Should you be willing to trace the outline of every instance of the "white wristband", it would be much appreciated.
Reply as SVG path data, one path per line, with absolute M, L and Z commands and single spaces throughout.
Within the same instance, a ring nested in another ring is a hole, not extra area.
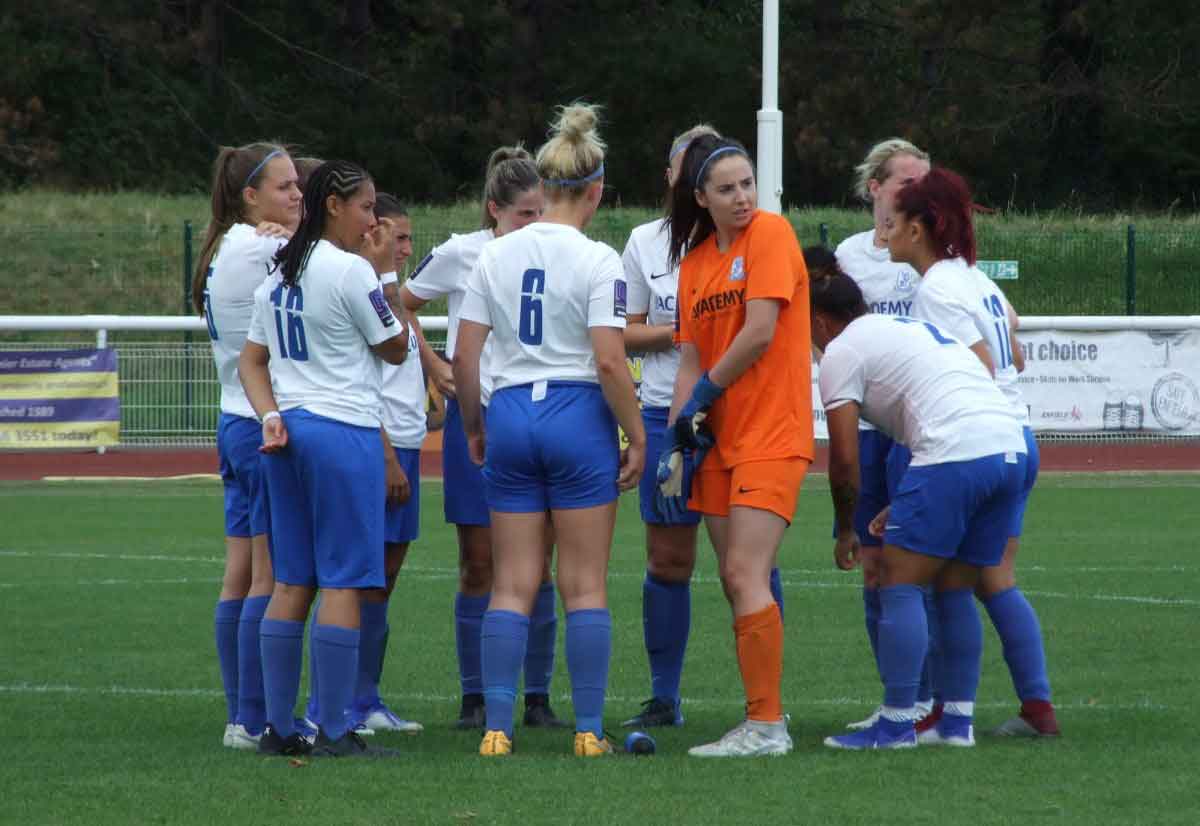
M 281 418 L 281 413 L 277 410 L 273 410 L 266 413 L 261 417 L 261 421 L 264 425 L 270 420 L 274 418 Z
M 395 284 L 398 283 L 398 276 L 396 271 L 392 271 L 382 274 L 379 278 L 381 285 Z

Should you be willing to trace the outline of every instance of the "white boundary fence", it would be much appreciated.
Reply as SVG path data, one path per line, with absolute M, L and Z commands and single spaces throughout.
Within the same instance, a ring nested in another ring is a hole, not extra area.
M 1019 336 L 1027 367 L 1021 379 L 1034 427 L 1044 439 L 1118 440 L 1200 438 L 1200 316 L 1066 317 L 1023 317 Z M 214 445 L 219 392 L 204 320 L 193 316 L 0 316 L 0 332 L 36 332 L 38 341 L 0 341 L 0 351 L 80 348 L 85 342 L 46 341 L 47 332 L 94 332 L 96 347 L 114 346 L 118 352 L 122 446 L 161 447 L 198 447 Z M 421 317 L 423 329 L 444 333 L 448 324 L 445 316 Z M 814 406 L 818 439 L 826 435 L 819 401 Z M 195 340 L 165 340 L 163 334 L 191 334 Z M 125 333 L 164 340 L 125 340 Z

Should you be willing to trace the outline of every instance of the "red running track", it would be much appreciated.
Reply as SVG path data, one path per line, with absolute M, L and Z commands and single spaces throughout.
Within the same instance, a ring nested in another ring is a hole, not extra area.
M 171 450 L 126 448 L 99 454 L 89 451 L 0 452 L 0 480 L 37 480 L 46 477 L 165 477 L 195 474 L 217 474 L 218 466 L 215 448 Z M 1200 471 L 1200 441 L 1184 442 L 1054 442 L 1040 445 L 1042 470 L 1066 472 L 1147 471 Z M 421 465 L 422 478 L 438 478 L 441 474 L 440 439 L 434 449 L 423 451 Z M 819 446 L 813 470 L 821 473 L 826 467 L 826 451 Z

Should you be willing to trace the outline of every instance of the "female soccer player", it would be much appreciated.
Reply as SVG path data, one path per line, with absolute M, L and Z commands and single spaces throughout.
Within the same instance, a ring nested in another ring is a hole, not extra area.
M 260 428 L 237 374 L 237 362 L 251 322 L 254 290 L 266 279 L 273 255 L 286 239 L 257 233 L 259 224 L 278 224 L 288 235 L 299 224 L 301 196 L 293 163 L 284 148 L 266 142 L 221 149 L 214 164 L 211 219 L 193 279 L 193 301 L 198 312 L 205 315 L 221 390 L 217 441 L 225 503 L 226 563 L 215 619 L 216 644 L 227 703 L 227 720 L 223 745 L 241 749 L 255 749 L 265 721 L 259 642 L 259 626 L 273 587 L 267 536 L 266 494 L 262 485 L 259 458 Z
M 1036 612 L 1015 583 L 1015 564 L 1026 501 L 1037 477 L 1038 451 L 1018 381 L 1020 351 L 1010 321 L 1016 316 L 999 287 L 976 267 L 970 191 L 962 178 L 950 170 L 935 168 L 924 177 L 898 190 L 889 238 L 892 258 L 913 265 L 923 277 L 911 314 L 934 323 L 970 347 L 991 372 L 1022 425 L 1029 459 L 1021 507 L 1007 530 L 1008 543 L 1001 563 L 984 571 L 977 592 L 995 626 L 1021 707 L 1019 715 L 998 727 L 996 734 L 1019 736 L 1052 736 L 1060 733 L 1051 699 L 1041 628 Z
M 913 299 L 920 281 L 919 275 L 908 264 L 891 261 L 887 246 L 887 220 L 891 215 L 895 194 L 900 187 L 926 174 L 930 166 L 928 154 L 909 142 L 897 137 L 875 144 L 856 168 L 856 194 L 872 208 L 873 228 L 846 238 L 836 249 L 836 263 L 858 284 L 871 311 L 886 315 L 911 315 Z M 889 503 L 886 471 L 891 439 L 860 418 L 859 447 L 860 471 L 860 494 L 854 523 L 863 547 L 860 556 L 863 579 L 863 599 L 866 628 L 873 655 L 878 663 L 879 575 L 881 540 L 867 531 L 868 524 Z M 931 706 L 928 681 L 923 679 L 917 708 L 927 715 Z M 813 247 L 805 252 L 811 275 L 814 271 L 812 256 L 825 261 L 827 253 Z M 877 710 L 864 720 L 848 725 L 852 730 L 870 727 L 879 718 Z
M 754 172 L 745 149 L 736 142 L 709 135 L 695 139 L 684 154 L 682 176 L 673 189 L 669 213 L 669 263 L 680 262 L 677 340 L 681 353 L 670 415 L 672 423 L 658 462 L 662 508 L 682 512 L 685 506 L 704 514 L 709 536 L 717 554 L 722 584 L 733 613 L 736 649 L 746 695 L 746 719 L 718 741 L 690 749 L 690 755 L 709 757 L 786 754 L 792 747 L 781 705 L 783 619 L 770 587 L 770 576 L 782 537 L 793 516 L 800 486 L 813 455 L 808 297 L 806 268 L 792 228 L 782 216 L 758 210 Z M 698 455 L 689 498 L 682 482 L 683 451 L 712 446 L 704 458 Z
M 470 460 L 450 367 L 430 350 L 422 359 L 436 387 L 447 398 L 443 438 L 444 519 L 456 526 L 459 544 L 459 587 L 455 602 L 455 627 L 462 697 L 458 728 L 483 728 L 484 716 L 479 636 L 493 586 L 492 538 L 484 481 L 479 468 Z M 448 300 L 447 358 L 453 358 L 467 280 L 484 245 L 540 219 L 543 207 L 541 184 L 529 153 L 520 146 L 497 148 L 489 158 L 483 195 L 483 229 L 466 235 L 454 235 L 426 256 L 400 291 L 403 305 L 413 313 L 430 300 L 445 296 Z M 561 727 L 549 704 L 550 681 L 553 673 L 557 623 L 554 590 L 549 571 L 551 547 L 548 543 L 542 584 L 532 616 L 525 668 L 525 725 Z M 482 403 L 488 405 L 492 384 L 488 366 L 491 347 L 487 347 L 481 365 Z
M 304 216 L 294 236 L 277 255 L 278 271 L 255 292 L 254 316 L 238 366 L 243 385 L 262 426 L 263 464 L 269 498 L 275 587 L 260 629 L 268 724 L 259 743 L 260 752 L 271 754 L 305 753 L 310 745 L 294 730 L 292 714 L 298 691 L 305 619 L 318 587 L 322 596 L 314 630 L 320 713 L 313 753 L 332 756 L 363 754 L 367 747 L 352 731 L 345 711 L 353 699 L 359 658 L 360 590 L 385 587 L 383 546 L 385 465 L 378 410 L 380 405 L 378 357 L 392 364 L 402 364 L 408 353 L 407 330 L 387 308 L 376 273 L 392 269 L 393 241 L 374 216 L 375 185 L 363 169 L 343 161 L 330 161 L 314 171 L 304 195 Z
M 850 277 L 837 273 L 812 282 L 812 343 L 823 351 L 819 385 L 828 423 L 830 444 L 829 476 L 838 533 L 834 553 L 837 566 L 847 571 L 855 565 L 862 545 L 853 524 L 859 489 L 858 424 L 861 416 L 911 450 L 912 460 L 894 494 L 883 535 L 879 659 L 885 690 L 880 718 L 867 729 L 825 739 L 826 746 L 843 749 L 906 748 L 916 746 L 917 689 L 928 646 L 928 631 L 922 587 L 936 586 L 935 607 L 942 630 L 938 680 L 946 711 L 926 742 L 973 746 L 973 716 L 982 648 L 982 630 L 972 597 L 982 568 L 998 563 L 1003 554 L 1005 529 L 1018 510 L 1026 468 L 1025 440 L 1011 406 L 978 361 L 962 344 L 931 323 L 870 313 L 859 288 Z
M 453 365 L 459 405 L 472 461 L 483 465 L 494 540 L 495 580 L 482 631 L 482 661 L 487 723 L 480 754 L 505 755 L 512 751 L 514 697 L 545 565 L 545 546 L 552 523 L 558 547 L 558 584 L 566 610 L 566 652 L 576 715 L 575 755 L 596 756 L 612 752 L 601 724 L 611 648 L 611 618 L 607 607 L 606 580 L 619 491 L 634 487 L 643 468 L 646 441 L 623 345 L 627 293 L 619 257 L 612 249 L 581 234 L 600 204 L 603 191 L 605 147 L 597 133 L 595 108 L 578 102 L 562 109 L 550 140 L 537 152 L 537 170 L 543 179 L 548 205 L 544 219 L 483 247 L 463 300 Z M 490 337 L 494 342 L 489 366 L 494 389 L 484 423 L 481 406 L 481 356 Z M 621 456 L 615 426 L 620 423 L 630 442 Z
M 647 567 L 642 593 L 644 639 L 650 666 L 652 695 L 640 712 L 622 725 L 639 728 L 683 724 L 679 687 L 690 627 L 691 604 L 690 581 L 695 564 L 697 527 L 701 518 L 697 512 L 661 513 L 656 505 L 657 469 L 680 355 L 673 339 L 679 268 L 668 266 L 668 222 L 661 218 L 633 228 L 622 257 L 629 292 L 628 323 L 625 333 L 627 353 L 644 353 L 642 379 L 639 392 L 648 442 L 646 467 L 640 483 L 640 511 L 646 527 Z M 676 137 L 669 150 L 666 177 L 669 191 L 679 177 L 684 153 L 695 137 L 719 134 L 710 126 L 702 123 Z M 771 587 L 782 613 L 783 600 L 777 567 L 772 569 Z M 690 485 L 691 461 L 687 456 L 684 471 Z

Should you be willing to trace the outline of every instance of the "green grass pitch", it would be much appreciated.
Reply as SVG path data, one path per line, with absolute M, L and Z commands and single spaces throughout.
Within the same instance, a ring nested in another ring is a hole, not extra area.
M 427 726 L 419 737 L 379 736 L 406 753 L 395 761 L 292 764 L 220 747 L 224 711 L 212 638 L 212 615 L 221 573 L 221 495 L 217 483 L 0 483 L 0 738 L 0 823 L 459 824 L 624 823 L 1155 824 L 1200 822 L 1195 704 L 1200 673 L 1196 642 L 1200 576 L 1194 541 L 1200 530 L 1200 475 L 1045 476 L 1033 494 L 1019 565 L 1022 584 L 1041 615 L 1063 738 L 1052 742 L 1003 741 L 980 736 L 977 749 L 868 754 L 831 753 L 820 740 L 870 711 L 880 695 L 865 638 L 857 576 L 833 570 L 826 479 L 809 477 L 781 556 L 786 598 L 785 704 L 797 750 L 787 758 L 704 762 L 686 757 L 686 747 L 716 738 L 740 718 L 742 698 L 727 612 L 708 545 L 702 540 L 684 684 L 686 726 L 657 732 L 658 755 L 583 761 L 570 757 L 571 733 L 516 731 L 517 755 L 499 762 L 477 757 L 478 735 L 451 730 L 458 699 L 452 616 L 456 553 L 453 535 L 441 522 L 441 485 L 423 484 L 423 537 L 414 545 L 390 609 L 392 631 L 383 689 L 392 706 Z M 615 643 L 606 716 L 611 731 L 647 696 L 649 683 L 641 637 L 642 528 L 632 494 L 622 501 L 609 581 Z M 995 636 L 985 618 L 986 650 L 977 721 L 980 732 L 1010 716 L 1017 707 Z M 565 717 L 571 714 L 560 623 L 556 707 Z

